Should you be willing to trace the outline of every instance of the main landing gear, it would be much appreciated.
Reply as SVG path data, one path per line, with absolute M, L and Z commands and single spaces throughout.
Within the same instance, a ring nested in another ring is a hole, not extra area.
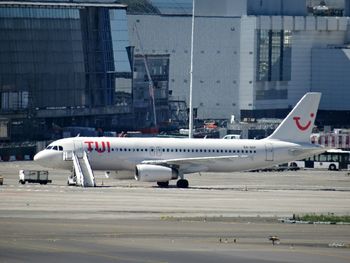
M 157 182 L 157 185 L 161 188 L 167 188 L 169 185 L 169 181 L 164 181 L 166 182 Z
M 176 184 L 178 188 L 188 188 L 189 185 L 188 180 L 184 179 L 180 179 L 176 182 L 178 183 Z
M 176 186 L 179 188 L 188 188 L 189 184 L 188 180 L 184 179 L 179 179 L 177 182 Z M 168 188 L 169 186 L 169 181 L 165 181 L 167 182 L 157 182 L 157 185 L 161 188 Z

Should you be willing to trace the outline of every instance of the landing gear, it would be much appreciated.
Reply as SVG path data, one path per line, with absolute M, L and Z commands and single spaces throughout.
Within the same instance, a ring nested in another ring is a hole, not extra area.
M 177 185 L 178 188 L 188 188 L 189 185 L 188 180 L 184 179 L 179 179 L 181 180 L 178 180 L 176 185 Z
M 166 182 L 157 182 L 157 185 L 162 188 L 166 188 L 169 187 L 169 181 L 164 181 Z

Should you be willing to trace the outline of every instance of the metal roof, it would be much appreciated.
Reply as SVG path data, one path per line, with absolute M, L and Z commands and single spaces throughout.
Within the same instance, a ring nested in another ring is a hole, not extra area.
M 54 2 L 26 1 L 0 1 L 0 6 L 18 6 L 45 7 L 71 7 L 76 8 L 91 7 L 100 7 L 119 8 L 123 8 L 123 9 L 127 8 L 127 5 L 118 3 L 114 3 L 92 2 Z
M 192 13 L 192 0 L 149 0 L 152 4 L 154 6 L 158 9 L 161 14 L 178 15 L 191 15 Z

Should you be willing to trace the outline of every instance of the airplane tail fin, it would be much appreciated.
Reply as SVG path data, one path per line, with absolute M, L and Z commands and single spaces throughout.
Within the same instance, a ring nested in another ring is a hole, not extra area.
M 310 137 L 314 124 L 321 96 L 321 93 L 315 92 L 311 92 L 305 94 L 293 109 L 272 134 L 266 139 L 280 140 L 293 142 L 306 143 L 310 143 Z

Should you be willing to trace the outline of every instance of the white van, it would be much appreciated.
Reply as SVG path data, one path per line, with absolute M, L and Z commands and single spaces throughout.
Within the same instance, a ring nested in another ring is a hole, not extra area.
M 227 135 L 226 135 L 222 138 L 225 139 L 240 139 L 241 135 L 235 134 L 229 134 Z

